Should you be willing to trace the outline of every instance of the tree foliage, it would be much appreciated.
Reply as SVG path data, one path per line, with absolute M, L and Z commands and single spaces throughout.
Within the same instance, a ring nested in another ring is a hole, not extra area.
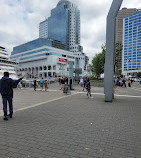
M 92 64 L 92 72 L 96 73 L 96 75 L 103 73 L 104 73 L 104 69 L 105 59 L 105 52 L 106 48 L 105 44 L 101 46 L 102 51 L 100 52 L 102 53 L 97 54 L 93 57 Z
M 139 78 L 141 78 L 141 72 L 139 72 L 137 73 Z
M 92 72 L 93 72 L 97 75 L 103 73 L 104 73 L 105 56 L 106 46 L 104 43 L 101 47 L 102 51 L 101 49 L 101 53 L 96 54 L 93 58 L 92 63 Z M 122 55 L 122 49 L 123 47 L 121 43 L 117 42 L 115 45 L 115 59 L 116 73 L 117 75 L 121 75 L 121 71 L 122 72 L 119 66 L 120 58 L 121 53 Z

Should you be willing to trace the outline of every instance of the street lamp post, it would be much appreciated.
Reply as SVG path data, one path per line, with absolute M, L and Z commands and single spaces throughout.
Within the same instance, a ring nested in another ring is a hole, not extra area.
M 113 90 L 114 84 L 114 67 L 115 45 L 115 34 L 116 18 L 117 15 L 121 5 L 123 1 L 124 0 L 113 0 L 112 4 L 107 17 L 107 21 L 106 38 L 106 49 L 105 60 L 104 77 L 104 85 L 105 101 L 108 102 L 112 102 L 112 100 L 114 97 L 114 88 Z

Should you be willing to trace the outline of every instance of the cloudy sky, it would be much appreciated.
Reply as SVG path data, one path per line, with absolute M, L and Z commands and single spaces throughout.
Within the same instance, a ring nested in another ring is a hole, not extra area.
M 9 53 L 12 51 L 13 47 L 24 43 L 32 40 L 38 38 L 39 34 L 39 23 L 45 19 L 46 18 L 50 16 L 50 12 L 57 4 L 59 0 L 0 0 L 0 45 L 6 47 Z M 101 45 L 105 42 L 106 26 L 106 17 L 107 15 L 112 2 L 112 0 L 69 0 L 72 2 L 78 5 L 79 8 L 81 13 L 81 44 L 84 48 L 84 52 L 89 56 L 91 61 L 93 56 L 97 53 L 101 51 Z M 141 0 L 123 0 L 123 3 L 121 8 L 125 7 L 130 8 L 141 8 Z

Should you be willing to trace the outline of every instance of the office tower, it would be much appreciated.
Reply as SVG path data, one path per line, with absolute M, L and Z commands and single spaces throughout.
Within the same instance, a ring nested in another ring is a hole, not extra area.
M 122 45 L 122 41 L 123 37 L 122 38 L 123 32 L 123 19 L 127 16 L 132 15 L 134 13 L 139 11 L 139 9 L 133 8 L 128 9 L 126 8 L 122 8 L 118 13 L 117 17 L 116 18 L 116 34 L 115 43 L 119 43 L 119 45 Z M 122 69 L 122 50 L 121 52 L 118 56 L 118 68 L 121 69 Z
M 73 69 L 76 71 L 82 69 L 82 75 L 87 74 L 85 73 L 89 60 L 89 59 L 83 51 L 83 47 L 80 44 L 80 12 L 76 5 L 67 0 L 60 0 L 55 8 L 51 10 L 51 16 L 44 21 L 40 23 L 39 28 L 39 38 L 15 47 L 14 46 L 13 51 L 11 54 L 11 60 L 19 62 L 18 69 L 18 73 L 25 73 L 26 78 L 30 79 L 36 77 L 40 78 L 49 76 L 53 77 L 62 76 L 69 76 L 69 65 L 70 61 L 73 65 Z
M 39 28 L 39 37 L 42 38 L 48 38 L 48 20 L 46 18 L 46 20 L 40 23 Z
M 39 31 L 40 38 L 49 38 L 60 41 L 61 42 L 66 45 L 67 49 L 68 50 L 69 50 L 76 53 L 77 52 L 82 52 L 83 48 L 80 45 L 80 12 L 77 6 L 69 1 L 67 0 L 60 0 L 55 8 L 51 10 L 51 16 L 47 19 L 45 21 L 41 22 L 39 28 L 40 28 Z
M 125 74 L 127 75 L 132 73 L 141 72 L 141 11 L 140 11 L 126 17 L 125 18 L 123 22 L 123 55 L 122 54 L 123 59 L 122 64 L 122 68 L 123 74 Z

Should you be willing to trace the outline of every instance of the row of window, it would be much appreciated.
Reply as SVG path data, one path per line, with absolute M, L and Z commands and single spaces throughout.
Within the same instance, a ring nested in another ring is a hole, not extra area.
M 128 54 L 124 54 L 125 59 L 127 57 L 128 58 L 133 56 L 137 56 L 138 58 L 141 57 L 141 54 L 135 54 L 137 55 L 129 53 Z
M 21 60 L 34 59 L 32 58 L 41 57 L 45 57 L 49 55 L 54 55 L 62 57 L 66 57 L 67 56 L 62 54 L 51 52 L 53 53 L 47 53 L 39 54 L 32 56 L 21 58 L 21 56 L 19 56 L 18 57 L 20 57 Z M 29 52 L 29 53 L 23 54 L 23 56 L 27 55 L 28 54 L 28 55 L 32 53 L 33 55 L 33 52 Z M 73 59 L 76 57 L 68 56 L 67 57 L 67 58 L 71 58 Z M 12 55 L 11 59 L 17 58 L 17 56 L 16 57 L 13 57 Z M 84 58 L 80 58 L 83 60 L 84 60 Z M 42 51 L 44 50 L 46 49 L 42 49 Z M 40 49 L 40 51 L 41 51 L 41 50 Z M 35 52 L 36 52 L 36 51 L 35 50 Z M 39 52 L 39 51 L 38 50 L 38 52 Z
M 14 56 L 11 56 L 11 59 L 16 58 L 23 56 L 29 55 L 37 53 L 44 51 L 49 51 L 49 49 L 45 48 L 44 49 L 36 50 L 38 51 L 33 51 L 26 53 Z
M 124 54 L 137 54 L 137 55 L 141 54 L 141 50 L 139 51 L 137 51 L 133 50 L 135 51 L 129 50 L 127 51 L 125 51 Z
M 127 35 L 128 34 L 130 36 L 136 36 L 134 37 L 139 36 L 141 35 L 141 31 L 138 31 L 138 32 L 135 30 L 127 31 L 129 30 L 125 31 L 125 33 L 123 34 Z
M 136 27 L 141 23 L 136 23 L 132 24 L 134 23 L 131 23 L 123 25 L 126 27 L 127 26 L 135 26 L 133 27 L 137 26 Z
M 140 52 L 141 48 L 141 46 L 137 46 L 135 47 L 127 47 L 129 48 L 125 47 L 124 50 L 125 51 L 129 50 L 133 51 Z

